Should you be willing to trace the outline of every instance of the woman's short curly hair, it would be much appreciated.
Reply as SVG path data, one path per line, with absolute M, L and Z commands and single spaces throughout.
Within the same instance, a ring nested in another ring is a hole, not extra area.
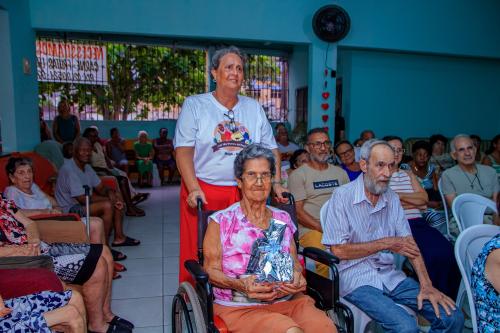
M 33 163 L 31 159 L 30 158 L 22 157 L 10 157 L 7 163 L 5 168 L 7 175 L 13 175 L 16 171 L 18 167 L 28 165 L 32 168 L 33 168 Z
M 221 59 L 226 55 L 231 53 L 236 55 L 241 59 L 243 66 L 244 67 L 247 61 L 247 57 L 246 56 L 240 49 L 235 46 L 231 46 L 227 47 L 221 48 L 215 51 L 211 59 L 210 67 L 211 71 L 213 69 L 218 69 Z
M 265 158 L 269 163 L 270 171 L 273 177 L 276 172 L 275 164 L 275 160 L 273 152 L 269 149 L 257 144 L 251 144 L 241 150 L 235 159 L 234 164 L 234 174 L 236 179 L 241 179 L 243 174 L 246 161 L 254 159 Z

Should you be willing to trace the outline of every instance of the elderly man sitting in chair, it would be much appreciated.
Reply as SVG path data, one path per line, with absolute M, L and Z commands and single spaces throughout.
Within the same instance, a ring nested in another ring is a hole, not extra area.
M 478 164 L 475 159 L 476 153 L 476 148 L 471 138 L 467 135 L 463 134 L 459 134 L 450 142 L 451 157 L 457 161 L 457 165 L 444 171 L 442 175 L 442 189 L 445 196 L 448 207 L 452 207 L 453 201 L 458 195 L 465 193 L 473 193 L 487 198 L 496 202 L 500 190 L 496 172 L 492 167 L 485 165 Z M 450 226 L 452 234 L 458 235 L 456 223 L 454 219 Z M 493 221 L 493 217 L 489 216 L 485 218 L 489 222 Z M 499 224 L 500 222 L 497 216 L 495 223 Z
M 423 315 L 431 324 L 431 332 L 462 332 L 464 317 L 450 298 L 433 287 L 418 247 L 413 239 L 409 225 L 397 194 L 387 187 L 396 161 L 393 149 L 385 140 L 370 140 L 362 144 L 360 166 L 363 173 L 356 180 L 337 189 L 333 194 L 327 210 L 327 218 L 322 241 L 341 261 L 338 267 L 340 275 L 340 294 L 367 314 L 382 326 L 385 332 L 397 333 L 410 332 L 420 332 L 415 319 L 397 304 L 402 304 Z M 408 257 L 418 276 L 419 282 L 405 276 L 403 272 L 395 269 L 393 256 L 389 251 Z

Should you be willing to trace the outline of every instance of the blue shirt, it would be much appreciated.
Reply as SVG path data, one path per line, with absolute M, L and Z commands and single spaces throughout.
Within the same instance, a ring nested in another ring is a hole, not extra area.
M 360 175 L 357 179 L 338 188 L 333 194 L 327 205 L 327 216 L 324 227 L 322 242 L 325 246 L 356 243 L 372 242 L 385 237 L 400 237 L 411 236 L 410 228 L 397 194 L 388 188 L 386 192 L 380 195 L 378 202 L 373 206 L 366 196 L 364 186 L 364 175 Z M 350 260 L 341 260 L 338 266 L 340 277 L 340 296 L 345 296 L 359 287 L 367 285 L 383 290 L 383 286 L 392 291 L 406 277 L 404 273 L 395 269 L 393 254 L 385 251 L 372 254 L 367 257 Z

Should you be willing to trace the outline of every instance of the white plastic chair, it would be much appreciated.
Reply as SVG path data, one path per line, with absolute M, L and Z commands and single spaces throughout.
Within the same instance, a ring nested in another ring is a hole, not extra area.
M 345 304 L 350 308 L 353 313 L 354 323 L 354 333 L 376 333 L 383 332 L 380 326 L 373 321 L 371 317 L 370 317 L 360 309 L 345 299 L 341 297 L 341 302 Z M 322 229 L 324 230 L 327 216 L 327 207 L 329 203 L 329 200 L 322 205 L 320 212 L 320 221 Z M 402 266 L 405 259 L 406 258 L 397 254 L 394 254 L 395 263 L 397 269 L 401 269 Z M 416 315 L 414 311 L 407 307 L 402 305 L 397 304 L 402 307 L 411 315 L 416 319 Z
M 460 232 L 462 232 L 466 229 L 474 225 L 483 224 L 483 219 L 486 209 L 489 209 L 495 213 L 497 213 L 496 204 L 491 200 L 479 195 L 470 193 L 464 193 L 455 198 L 452 205 L 452 213 L 458 225 Z
M 438 182 L 438 188 L 439 192 L 442 202 L 445 215 L 447 232 L 448 239 L 450 239 L 451 236 L 450 231 L 450 223 L 448 209 L 446 199 L 444 194 L 442 190 L 442 178 L 440 178 Z
M 500 227 L 492 225 L 487 225 L 482 224 L 478 225 L 472 226 L 461 232 L 455 244 L 455 255 L 462 277 L 463 284 L 465 287 L 470 313 L 474 333 L 478 332 L 477 323 L 477 317 L 471 287 L 471 280 L 470 280 L 472 268 L 475 260 L 481 251 L 485 243 L 489 241 L 495 235 L 500 232 Z M 463 298 L 459 297 L 457 304 L 458 309 L 461 309 L 463 305 Z

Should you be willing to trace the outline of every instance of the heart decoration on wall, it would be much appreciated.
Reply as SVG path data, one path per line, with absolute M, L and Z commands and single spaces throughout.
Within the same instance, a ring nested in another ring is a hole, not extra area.
M 329 98 L 330 94 L 329 92 L 324 92 L 323 91 L 322 96 L 325 100 Z
M 323 122 L 327 123 L 326 122 L 328 121 L 329 117 L 327 114 L 323 114 L 325 115 L 322 115 L 322 118 Z
M 329 104 L 328 103 L 324 103 L 322 104 L 321 105 L 322 109 L 326 111 L 329 107 Z
M 324 126 L 326 127 L 323 127 L 324 131 L 328 132 L 329 131 L 329 127 L 328 126 Z

